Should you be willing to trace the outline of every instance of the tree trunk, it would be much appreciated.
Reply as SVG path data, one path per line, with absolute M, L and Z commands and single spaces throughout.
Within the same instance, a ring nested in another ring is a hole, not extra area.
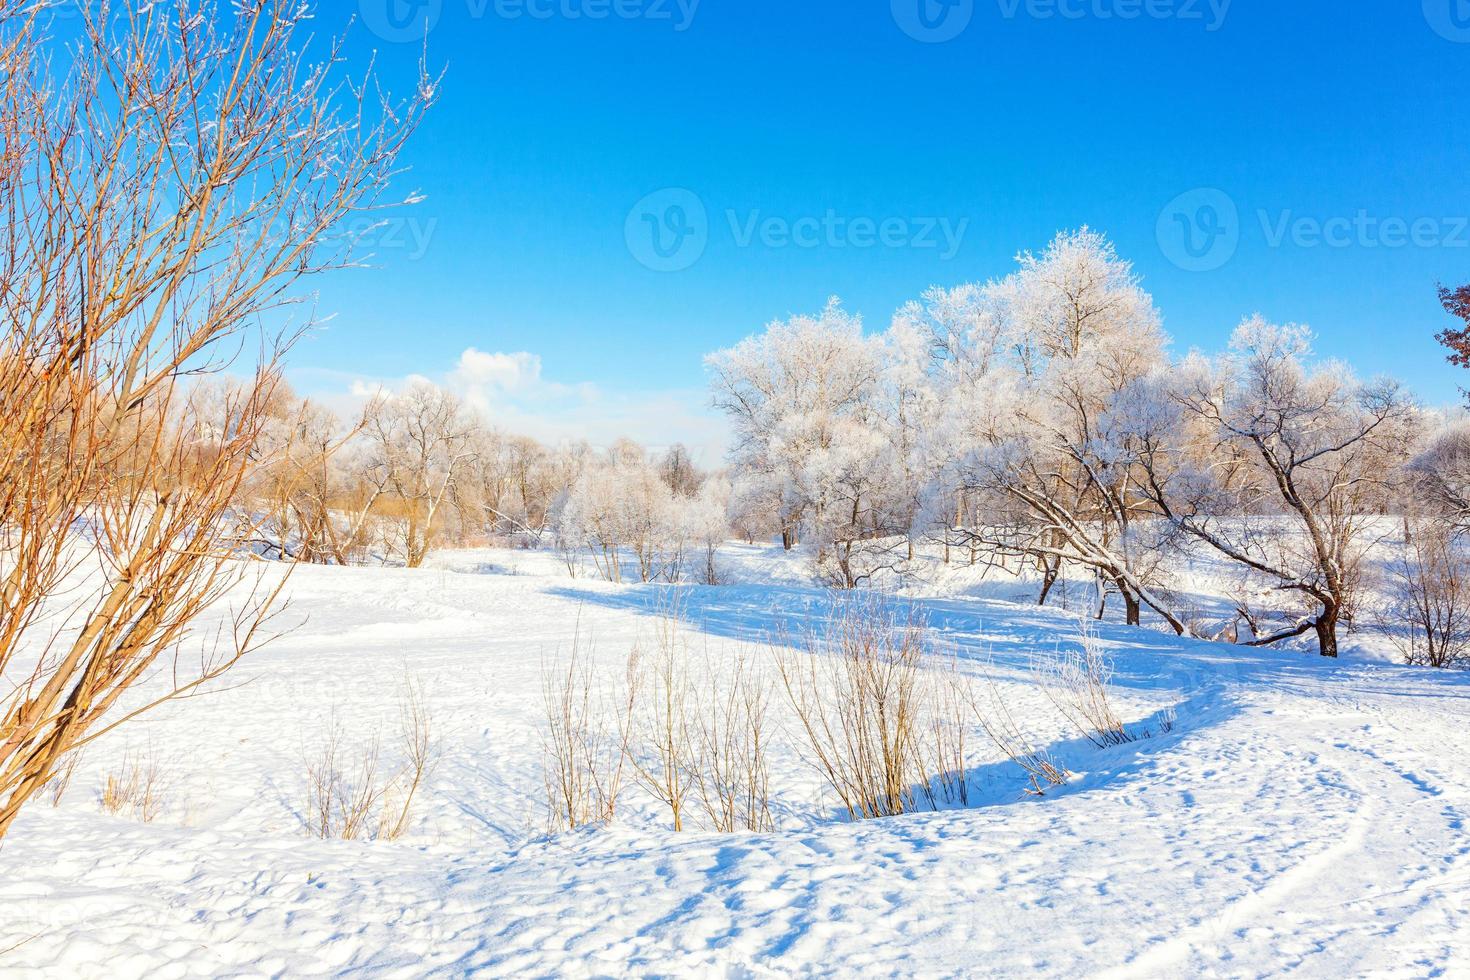
M 1320 656 L 1331 658 L 1338 658 L 1338 648 L 1337 627 L 1340 615 L 1340 608 L 1334 603 L 1324 604 L 1323 610 L 1314 624 L 1319 643 Z
M 1050 593 L 1058 580 L 1060 565 L 1060 561 L 1047 558 L 1042 558 L 1042 563 L 1044 574 L 1042 589 L 1038 601 L 1038 606 L 1045 606 Z
M 1120 589 L 1126 605 L 1127 626 L 1139 626 L 1141 622 L 1141 604 L 1138 598 L 1126 589 Z

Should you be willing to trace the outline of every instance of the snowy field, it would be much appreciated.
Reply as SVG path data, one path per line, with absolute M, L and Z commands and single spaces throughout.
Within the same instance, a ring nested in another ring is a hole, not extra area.
M 614 827 L 548 836 L 542 779 L 543 665 L 564 662 L 578 633 L 606 676 L 617 676 L 631 648 L 653 628 L 663 589 L 571 579 L 550 554 L 447 552 L 428 570 L 300 567 L 281 623 L 296 628 L 236 670 L 229 690 L 169 706 L 87 750 L 60 804 L 33 803 L 0 849 L 0 976 L 517 976 L 1018 976 L 1470 976 L 1470 674 L 1401 668 L 1357 651 L 1337 664 L 1293 652 L 1211 645 L 1108 624 L 1099 633 L 1116 666 L 1117 703 L 1128 724 L 1152 737 L 1099 750 L 1070 730 L 1038 690 L 1027 667 L 1033 654 L 1073 641 L 1075 620 L 973 581 L 912 587 L 913 600 L 967 672 L 986 672 L 1074 778 L 1042 799 L 1024 795 L 1024 775 L 984 739 L 973 740 L 970 807 L 851 824 L 798 753 L 785 701 L 773 702 L 785 731 L 773 748 L 774 834 L 674 833 L 653 799 L 630 787 Z M 366 746 L 381 731 L 384 765 L 394 764 L 400 698 L 408 678 L 422 687 L 442 753 L 398 841 L 322 841 L 307 834 L 307 763 L 337 725 L 347 746 Z M 734 585 L 681 589 L 695 648 L 716 660 L 745 643 L 760 658 L 768 631 L 820 611 L 828 600 L 790 563 L 761 549 L 738 548 L 727 562 Z M 102 812 L 106 778 L 143 759 L 160 772 L 159 813 L 150 821 Z

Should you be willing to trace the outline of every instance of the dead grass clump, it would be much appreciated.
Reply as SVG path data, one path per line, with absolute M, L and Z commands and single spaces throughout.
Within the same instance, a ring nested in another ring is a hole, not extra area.
M 1032 666 L 1039 685 L 1055 707 L 1079 733 L 1100 748 L 1127 744 L 1137 739 L 1127 729 L 1111 702 L 1113 667 L 1096 634 L 1085 620 L 1079 623 L 1078 643 L 1075 647 L 1057 650 L 1054 654 L 1039 658 Z
M 543 732 L 543 773 L 551 833 L 612 822 L 623 784 L 626 753 L 621 730 L 625 726 L 610 719 L 611 713 L 597 687 L 592 656 L 584 652 L 580 631 L 574 637 L 570 657 L 564 666 L 542 663 L 542 685 L 546 722 Z M 619 720 L 627 710 L 617 712 Z
M 785 692 L 799 720 L 810 762 L 818 769 L 853 819 L 884 817 L 915 811 L 921 795 L 932 808 L 940 794 L 967 799 L 964 731 L 972 701 L 964 677 L 935 658 L 925 623 L 911 610 L 902 614 L 884 598 L 848 597 L 822 622 L 809 626 L 795 649 L 784 645 L 774 652 Z
M 402 763 L 391 773 L 382 766 L 381 740 L 375 736 L 354 753 L 348 748 L 341 722 L 334 716 L 318 753 L 306 761 L 306 822 L 309 833 L 321 839 L 360 840 L 397 840 L 410 828 L 412 807 L 438 760 L 438 744 L 433 733 L 432 717 L 420 683 L 409 678 L 400 700 Z
M 112 815 L 128 815 L 144 823 L 152 823 L 162 812 L 165 805 L 165 779 L 164 768 L 154 757 L 136 758 L 130 753 L 125 753 L 120 769 L 107 775 L 100 801 L 102 811 Z

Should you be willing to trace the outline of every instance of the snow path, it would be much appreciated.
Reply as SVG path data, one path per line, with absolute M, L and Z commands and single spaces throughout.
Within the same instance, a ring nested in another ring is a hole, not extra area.
M 671 834 L 646 800 L 613 830 L 540 837 L 540 661 L 567 647 L 578 621 L 614 668 L 648 621 L 652 592 L 537 575 L 304 568 L 292 582 L 293 615 L 307 623 L 246 667 L 253 684 L 165 710 L 126 738 L 89 753 L 63 806 L 30 808 L 0 852 L 0 973 L 6 976 L 433 975 L 981 975 L 1470 976 L 1470 677 L 1186 643 L 1154 633 L 1105 628 L 1130 722 L 1180 704 L 1175 731 L 1116 749 L 1094 751 L 1052 721 L 1047 736 L 1079 780 L 1045 800 L 1020 799 L 1016 772 L 982 745 L 975 808 L 855 824 L 832 822 L 816 781 L 790 750 L 774 762 L 783 831 L 768 835 Z M 301 756 L 331 712 L 363 731 L 396 717 L 396 682 L 407 668 L 425 680 L 447 749 L 410 839 L 396 843 L 316 842 L 301 832 Z M 1019 667 L 1027 651 L 1068 633 L 1064 615 L 991 601 L 944 598 L 923 601 L 935 629 L 969 659 L 991 655 L 1024 706 L 1039 704 Z M 691 590 L 690 615 L 718 647 L 822 604 L 820 593 L 786 585 Z M 147 750 L 171 761 L 173 809 L 151 825 L 98 813 L 96 790 L 125 753 Z

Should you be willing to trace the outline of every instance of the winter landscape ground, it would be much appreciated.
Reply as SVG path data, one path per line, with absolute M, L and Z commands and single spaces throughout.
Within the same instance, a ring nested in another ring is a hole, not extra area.
M 87 749 L 59 805 L 30 806 L 0 848 L 0 973 L 7 976 L 622 975 L 777 976 L 781 975 L 1454 976 L 1470 972 L 1470 757 L 1470 674 L 1397 667 L 1360 648 L 1336 663 L 1286 650 L 1250 650 L 1103 624 L 1098 636 L 1116 668 L 1114 702 L 1139 741 L 1099 750 L 1072 731 L 1039 691 L 1029 666 L 1035 653 L 1076 642 L 1077 620 L 1065 610 L 1031 605 L 1020 585 L 957 570 L 908 587 L 908 597 L 968 675 L 986 674 L 1071 778 L 1042 798 L 1028 795 L 1022 772 L 980 737 L 973 742 L 968 807 L 850 822 L 798 751 L 790 709 L 778 696 L 771 776 L 775 832 L 719 834 L 694 826 L 677 835 L 651 797 L 632 786 L 612 827 L 548 835 L 542 779 L 543 670 L 568 658 L 576 637 L 610 678 L 657 622 L 668 588 L 576 580 L 544 552 L 444 552 L 426 569 L 297 567 L 288 585 L 287 635 L 238 666 L 225 691 L 167 706 Z M 440 757 L 399 840 L 323 841 L 307 833 L 307 763 L 336 725 L 354 749 L 396 726 L 405 676 L 415 679 L 430 710 Z M 762 660 L 774 625 L 817 614 L 830 601 L 780 549 L 731 546 L 725 586 L 680 588 L 696 662 L 717 662 L 745 643 Z M 159 769 L 158 814 L 102 813 L 103 784 L 141 759 Z
M 687 0 L 0 0 L 0 980 L 222 977 L 1470 977 L 1470 216 L 1464 194 L 1470 0 L 1365 5 L 1093 0 L 708 3 Z

